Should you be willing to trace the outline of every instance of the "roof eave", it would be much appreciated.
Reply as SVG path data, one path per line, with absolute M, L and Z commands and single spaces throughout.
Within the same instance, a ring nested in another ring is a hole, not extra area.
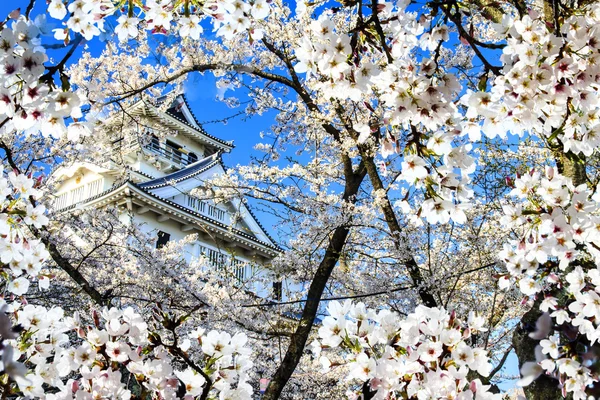
M 170 213 L 174 215 L 179 215 L 180 218 L 190 220 L 206 226 L 213 229 L 215 232 L 223 235 L 233 233 L 237 241 L 257 250 L 270 257 L 274 257 L 283 250 L 278 247 L 261 241 L 253 237 L 242 232 L 234 231 L 232 233 L 227 225 L 208 217 L 197 213 L 173 202 L 162 198 L 137 187 L 134 183 L 128 181 L 101 193 L 93 197 L 59 210 L 56 210 L 57 213 L 64 213 L 81 207 L 100 206 L 106 205 L 114 202 L 123 197 L 133 196 L 157 207 L 167 208 Z

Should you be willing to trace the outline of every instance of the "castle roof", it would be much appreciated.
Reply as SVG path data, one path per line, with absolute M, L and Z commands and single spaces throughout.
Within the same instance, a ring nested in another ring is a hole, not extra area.
M 250 247 L 272 256 L 282 251 L 280 247 L 276 245 L 269 235 L 269 241 L 262 240 L 255 236 L 226 224 L 182 205 L 178 204 L 173 201 L 160 196 L 147 189 L 141 187 L 128 179 L 123 182 L 117 183 L 107 190 L 96 195 L 57 211 L 62 213 L 82 207 L 92 206 L 97 207 L 115 203 L 120 199 L 134 198 L 140 202 L 150 206 L 154 206 L 162 212 L 170 214 L 175 219 L 187 223 L 191 225 L 195 224 L 204 229 L 229 237 L 233 234 L 237 240 L 242 242 Z
M 215 174 L 220 174 L 224 172 L 224 167 L 219 153 L 217 153 L 191 164 L 185 168 L 160 178 L 137 184 L 137 187 L 162 198 L 168 198 L 176 195 L 182 192 L 188 192 L 193 189 L 197 188 L 203 179 L 203 175 L 209 177 Z M 246 212 L 246 219 L 250 220 L 248 225 L 254 225 L 258 230 L 257 234 L 261 235 L 271 244 L 277 247 L 273 239 L 258 220 L 250 208 L 245 199 L 239 203 L 240 212 Z
M 225 152 L 229 152 L 234 148 L 233 141 L 226 141 L 216 137 L 206 132 L 196 119 L 190 108 L 185 97 L 181 94 L 176 99 L 173 105 L 165 111 L 160 110 L 161 100 L 152 102 L 142 99 L 132 105 L 128 111 L 132 115 L 148 115 L 155 118 L 167 127 L 176 130 L 181 134 L 193 140 L 213 148 L 217 151 Z

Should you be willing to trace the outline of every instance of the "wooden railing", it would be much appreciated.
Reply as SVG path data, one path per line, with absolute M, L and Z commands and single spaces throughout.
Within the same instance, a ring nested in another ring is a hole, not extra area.
M 171 162 L 182 168 L 198 160 L 198 157 L 190 157 L 190 155 L 185 153 L 178 148 L 157 140 L 152 140 L 148 143 L 144 144 L 140 143 L 139 138 L 133 138 L 128 140 L 120 139 L 113 142 L 114 150 L 120 150 L 124 152 L 132 151 L 138 148 L 142 148 Z
M 153 153 L 163 157 L 182 167 L 189 165 L 191 163 L 187 155 L 182 152 L 178 149 L 174 147 L 167 144 L 161 144 L 158 142 L 153 141 L 143 147 Z

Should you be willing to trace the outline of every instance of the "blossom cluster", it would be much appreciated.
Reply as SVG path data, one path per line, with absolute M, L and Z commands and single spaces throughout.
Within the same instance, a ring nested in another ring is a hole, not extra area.
M 115 6 L 113 0 L 77 0 L 71 1 L 51 0 L 48 7 L 49 16 L 62 21 L 68 16 L 63 28 L 55 29 L 55 38 L 67 41 L 71 32 L 82 35 L 88 41 L 106 31 L 105 26 L 107 17 L 119 15 L 114 31 L 120 41 L 138 37 L 140 29 L 147 29 L 155 33 L 165 34 L 174 30 L 183 38 L 188 37 L 198 41 L 203 31 L 201 21 L 207 18 L 211 19 L 218 36 L 228 39 L 241 32 L 248 32 L 253 39 L 260 39 L 262 34 L 256 23 L 270 14 L 270 6 L 266 0 L 255 0 L 248 2 L 240 0 L 215 0 L 203 2 L 192 0 L 175 2 L 168 0 L 146 0 L 142 2 L 128 3 L 128 7 L 122 10 Z
M 538 360 L 526 366 L 522 383 L 527 385 L 533 377 L 545 372 L 560 379 L 566 392 L 572 393 L 574 398 L 586 398 L 585 388 L 599 378 L 590 367 L 594 355 L 589 352 L 591 346 L 600 340 L 600 295 L 600 271 L 597 266 L 600 262 L 600 222 L 599 192 L 592 193 L 585 184 L 575 187 L 570 180 L 559 174 L 552 167 L 548 167 L 544 175 L 534 170 L 514 180 L 511 194 L 520 200 L 516 205 L 504 205 L 503 224 L 521 234 L 518 238 L 507 243 L 499 256 L 506 264 L 508 273 L 501 277 L 499 284 L 505 288 L 516 282 L 521 293 L 531 297 L 540 296 L 540 310 L 545 313 L 538 322 L 538 331 L 531 336 L 541 341 Z M 582 347 L 574 345 L 576 339 L 583 342 Z
M 507 133 L 522 135 L 526 132 L 552 140 L 559 139 L 566 152 L 571 151 L 589 156 L 600 143 L 598 116 L 598 62 L 600 58 L 600 39 L 598 35 L 600 24 L 600 7 L 596 4 L 588 7 L 583 13 L 570 16 L 561 25 L 560 32 L 554 32 L 544 19 L 534 11 L 520 19 L 514 19 L 507 14 L 497 28 L 502 34 L 507 36 L 507 43 L 501 58 L 503 62 L 502 74 L 495 79 L 490 92 L 469 92 L 461 101 L 468 107 L 466 118 L 481 118 L 483 122 L 482 131 L 491 139 L 498 135 L 505 137 Z
M 178 343 L 164 344 L 151 332 L 143 318 L 130 307 L 123 310 L 111 308 L 94 315 L 94 325 L 86 325 L 76 313 L 73 317 L 65 317 L 62 308 L 47 309 L 41 306 L 27 305 L 15 311 L 16 321 L 24 331 L 16 343 L 9 362 L 24 361 L 32 369 L 27 372 L 21 368 L 20 373 L 15 377 L 18 389 L 25 396 L 34 398 L 63 399 L 81 399 L 97 397 L 129 399 L 135 394 L 148 393 L 166 399 L 178 398 L 177 393 L 181 386 L 185 388 L 185 396 L 197 397 L 205 390 L 214 390 L 225 398 L 250 399 L 253 390 L 246 382 L 248 369 L 253 365 L 248 357 L 250 351 L 246 346 L 247 337 L 242 333 L 232 337 L 225 332 L 211 331 L 207 333 L 202 329 L 197 329 L 189 333 L 187 338 Z M 183 354 L 184 368 L 175 369 L 173 355 Z M 201 364 L 189 359 L 187 353 L 200 355 Z M 123 374 L 130 374 L 131 378 L 123 380 Z M 71 340 L 74 335 L 78 340 Z
M 45 246 L 40 240 L 30 238 L 28 234 L 29 227 L 40 228 L 48 222 L 43 205 L 34 203 L 41 194 L 39 188 L 40 182 L 25 175 L 16 173 L 12 171 L 5 173 L 4 169 L 0 167 L 0 260 L 3 266 L 0 276 L 0 284 L 11 297 L 22 296 L 28 292 L 32 280 L 37 280 L 41 290 L 49 287 L 49 276 L 43 269 L 44 263 L 49 256 Z M 16 361 L 20 357 L 15 355 L 14 346 L 6 341 L 18 338 L 17 330 L 13 328 L 13 323 L 7 313 L 13 311 L 20 304 L 19 300 L 7 302 L 4 298 L 0 302 L 0 347 L 2 351 L 1 358 L 4 373 L 11 377 L 15 377 L 23 374 L 25 370 L 24 365 Z
M 469 175 L 475 171 L 476 163 L 470 152 L 473 146 L 457 139 L 464 136 L 477 141 L 481 136 L 476 125 L 468 121 L 463 123 L 453 99 L 460 90 L 460 84 L 454 75 L 447 73 L 432 60 L 426 57 L 416 60 L 414 55 L 419 49 L 431 50 L 448 38 L 448 31 L 440 28 L 424 33 L 429 20 L 405 9 L 405 2 L 400 2 L 393 7 L 389 4 L 380 10 L 378 16 L 388 21 L 384 28 L 391 37 L 388 50 L 393 61 L 387 62 L 381 52 L 365 52 L 359 60 L 349 62 L 349 56 L 358 50 L 351 48 L 351 34 L 339 31 L 331 15 L 323 13 L 306 28 L 307 35 L 295 50 L 297 61 L 295 72 L 306 73 L 309 84 L 329 99 L 370 102 L 364 111 L 366 119 L 373 119 L 372 113 L 376 115 L 382 136 L 377 139 L 372 123 L 357 123 L 352 127 L 357 133 L 356 141 L 358 145 L 379 144 L 384 158 L 396 153 L 405 153 L 399 179 L 418 188 L 424 188 L 428 194 L 416 214 L 422 215 L 430 223 L 446 223 L 451 219 L 462 224 L 467 220 L 464 210 L 468 208 L 472 192 L 468 187 L 470 183 Z M 404 140 L 409 145 L 402 151 L 401 144 Z M 409 132 L 406 139 L 401 136 Z
M 485 331 L 483 319 L 472 312 L 464 325 L 454 314 L 450 314 L 443 309 L 419 306 L 403 320 L 398 314 L 385 309 L 376 312 L 365 307 L 363 303 L 354 304 L 349 301 L 342 303 L 335 301 L 330 303 L 327 309 L 330 315 L 325 318 L 319 332 L 319 341 L 313 342 L 311 346 L 314 353 L 325 368 L 330 368 L 332 364 L 327 356 L 321 355 L 322 349 L 342 348 L 346 350 L 345 357 L 349 365 L 348 379 L 362 384 L 366 382 L 375 395 L 374 399 L 421 398 L 441 399 L 445 398 L 468 399 L 499 399 L 502 397 L 489 392 L 489 387 L 477 379 L 471 381 L 467 376 L 472 371 L 487 377 L 492 369 L 485 349 L 467 344 L 471 335 Z
M 76 142 L 80 137 L 89 135 L 90 129 L 85 123 L 78 121 L 82 116 L 79 97 L 72 92 L 55 89 L 52 75 L 45 76 L 46 68 L 43 64 L 48 60 L 40 38 L 44 18 L 33 21 L 20 17 L 9 26 L 5 25 L 0 33 L 0 122 L 2 126 L 2 133 L 10 136 L 16 133 L 33 134 L 40 132 L 44 137 L 59 138 L 65 137 Z M 69 117 L 75 120 L 67 129 L 64 119 Z
M 331 14 L 323 13 L 304 28 L 307 34 L 295 49 L 297 72 L 306 73 L 308 84 L 325 98 L 363 103 L 361 119 L 352 128 L 357 132 L 356 143 L 378 144 L 384 158 L 394 153 L 403 153 L 402 172 L 399 179 L 424 190 L 424 198 L 414 211 L 405 205 L 403 211 L 426 218 L 429 223 L 466 222 L 465 210 L 472 195 L 469 176 L 476 168 L 471 146 L 463 141 L 479 142 L 484 134 L 489 139 L 506 138 L 508 133 L 522 135 L 527 133 L 541 137 L 565 151 L 590 156 L 599 144 L 598 126 L 598 79 L 600 6 L 591 5 L 561 21 L 560 31 L 556 32 L 534 9 L 520 18 L 505 12 L 502 22 L 494 25 L 498 36 L 506 39 L 501 58 L 502 67 L 492 71 L 493 66 L 487 66 L 482 77 L 493 73 L 497 74 L 488 91 L 485 78 L 477 91 L 468 90 L 460 98 L 461 84 L 457 77 L 438 63 L 438 57 L 449 37 L 448 26 L 436 26 L 434 17 L 406 11 L 406 1 L 393 5 L 386 3 L 377 12 L 387 41 L 380 45 L 358 46 L 351 44 L 361 29 L 360 21 L 346 34 L 346 26 Z
M 40 194 L 39 182 L 22 174 L 18 174 L 12 171 L 5 175 L 3 170 L 0 166 L 0 203 L 1 207 L 0 218 L 0 260 L 5 267 L 3 271 L 6 284 L 6 290 L 16 296 L 24 295 L 29 290 L 30 280 L 37 279 L 41 288 L 47 288 L 49 281 L 47 275 L 42 270 L 44 261 L 48 258 L 48 252 L 42 242 L 36 239 L 30 239 L 27 234 L 28 225 L 39 229 L 48 222 L 43 204 L 33 205 L 29 200 L 38 198 Z

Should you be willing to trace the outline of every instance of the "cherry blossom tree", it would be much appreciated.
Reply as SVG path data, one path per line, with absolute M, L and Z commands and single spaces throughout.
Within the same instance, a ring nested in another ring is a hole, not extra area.
M 344 1 L 340 3 L 221 0 L 50 0 L 47 15 L 60 23 L 50 40 L 44 15 L 35 16 L 36 2 L 32 0 L 4 20 L 0 37 L 0 147 L 3 151 L 1 239 L 5 301 L 2 306 L 3 395 L 53 398 L 130 397 L 238 399 L 254 395 L 249 378 L 253 362 L 242 330 L 277 339 L 284 348 L 277 363 L 254 354 L 254 363 L 272 377 L 264 399 L 306 398 L 301 375 L 319 365 L 336 383 L 312 397 L 335 398 L 345 391 L 356 398 L 495 398 L 507 354 L 517 354 L 527 398 L 596 397 L 598 374 L 598 202 L 598 78 L 600 7 L 590 1 L 432 1 L 425 3 Z M 131 102 L 172 96 L 190 74 L 213 74 L 232 95 L 222 99 L 233 107 L 240 103 L 232 94 L 249 98 L 244 113 L 254 117 L 273 110 L 277 116 L 258 148 L 265 156 L 231 170 L 194 195 L 224 200 L 251 196 L 279 216 L 286 250 L 272 265 L 280 276 L 304 286 L 285 304 L 262 303 L 242 292 L 223 301 L 222 282 L 192 273 L 197 269 L 180 261 L 181 244 L 132 256 L 122 244 L 148 241 L 136 228 L 119 225 L 115 211 L 90 211 L 60 216 L 47 212 L 47 193 L 53 189 L 42 173 L 49 168 L 81 158 L 102 159 L 116 133 L 140 135 L 132 126 L 149 123 L 125 112 Z M 82 42 L 101 41 L 107 45 L 100 56 L 74 56 Z M 158 276 L 168 278 L 172 292 L 148 291 L 145 283 Z M 273 327 L 269 318 L 302 308 L 298 322 L 283 318 Z M 66 311 L 52 302 L 79 292 Z M 223 326 L 242 305 L 249 317 Z M 59 62 L 48 62 L 46 47 L 60 52 Z M 65 274 L 70 281 L 50 283 L 52 276 Z M 329 315 L 316 327 L 316 316 L 326 308 Z M 147 256 L 161 260 L 159 268 L 150 268 Z M 116 263 L 119 281 L 106 273 Z M 169 309 L 154 308 L 151 304 L 168 301 Z M 261 341 L 266 355 L 274 341 Z M 168 35 L 178 45 L 166 44 L 161 35 Z M 99 312 L 87 311 L 90 300 Z M 87 238 L 84 248 L 74 237 Z M 130 307 L 113 307 L 120 300 Z

